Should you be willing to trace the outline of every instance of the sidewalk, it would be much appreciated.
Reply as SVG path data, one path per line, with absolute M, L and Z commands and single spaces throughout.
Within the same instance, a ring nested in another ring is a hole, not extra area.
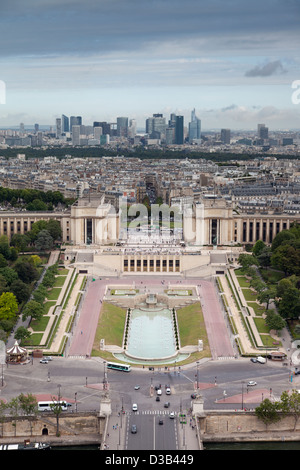
M 186 424 L 182 424 L 177 421 L 178 439 L 178 450 L 200 450 L 197 433 L 197 429 L 196 424 L 194 418 L 188 415 L 186 420 Z
M 125 450 L 125 445 L 127 422 L 127 417 L 126 413 L 122 414 L 114 412 L 109 416 L 107 425 L 106 434 L 103 439 L 103 443 L 101 448 L 104 450 L 121 450 L 119 451 Z

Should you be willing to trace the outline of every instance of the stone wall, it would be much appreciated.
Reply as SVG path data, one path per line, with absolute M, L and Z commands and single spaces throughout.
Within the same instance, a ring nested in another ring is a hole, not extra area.
M 262 440 L 280 440 L 283 438 L 295 440 L 300 440 L 300 418 L 297 424 L 295 431 L 294 430 L 295 420 L 294 416 L 290 415 L 285 416 L 279 421 L 273 424 L 267 426 L 260 420 L 256 416 L 254 412 L 232 411 L 234 412 L 207 411 L 203 417 L 198 417 L 202 441 L 227 441 L 240 440 L 255 440 L 259 439 Z
M 15 419 L 8 417 L 3 420 L 0 424 L 0 436 L 2 440 L 18 437 L 26 438 L 35 437 L 41 437 L 45 435 L 52 436 L 56 436 L 57 427 L 56 416 L 50 412 L 37 416 L 39 417 L 19 417 Z M 59 430 L 60 436 L 66 436 L 95 434 L 99 434 L 99 441 L 101 440 L 105 426 L 105 417 L 100 417 L 98 413 L 71 413 L 63 412 L 59 418 Z

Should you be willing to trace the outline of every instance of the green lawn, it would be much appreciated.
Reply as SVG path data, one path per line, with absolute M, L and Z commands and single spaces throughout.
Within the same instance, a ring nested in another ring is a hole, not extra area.
M 189 345 L 197 345 L 200 338 L 203 342 L 203 350 L 209 349 L 207 334 L 206 330 L 202 311 L 200 303 L 196 303 L 177 310 L 177 315 L 179 331 L 181 347 Z
M 66 276 L 59 275 L 57 276 L 56 276 L 54 285 L 52 286 L 55 287 L 61 287 L 63 286 L 66 279 Z
M 255 315 L 261 316 L 266 310 L 266 308 L 265 307 L 261 305 L 256 302 L 247 302 L 248 307 L 252 307 L 254 309 Z
M 98 324 L 93 347 L 95 350 L 99 350 L 100 339 L 104 338 L 106 344 L 113 345 L 122 346 L 124 328 L 126 316 L 126 310 L 120 307 L 107 303 L 103 303 Z
M 259 333 L 269 333 L 269 329 L 266 324 L 265 319 L 256 317 L 254 317 L 254 321 L 256 325 L 257 329 Z
M 48 292 L 47 293 L 47 299 L 50 300 L 57 300 L 60 294 L 61 290 L 61 288 L 55 287 L 53 288 Z
M 245 277 L 241 276 L 237 276 L 237 280 L 241 288 L 242 287 L 249 288 L 250 286 L 250 280 L 249 280 Z
M 56 305 L 56 301 L 49 301 L 44 303 L 45 315 L 48 314 L 49 310 L 52 306 Z
M 248 302 L 248 301 L 252 302 L 256 301 L 257 297 L 257 292 L 250 289 L 244 288 L 243 287 L 242 291 L 246 301 Z
M 30 326 L 35 332 L 39 331 L 45 331 L 46 328 L 48 324 L 50 317 L 46 316 L 43 316 L 39 321 L 33 320 L 31 321 Z
M 69 271 L 69 269 L 61 268 L 59 268 L 58 271 L 58 275 L 66 275 L 64 276 L 68 275 Z

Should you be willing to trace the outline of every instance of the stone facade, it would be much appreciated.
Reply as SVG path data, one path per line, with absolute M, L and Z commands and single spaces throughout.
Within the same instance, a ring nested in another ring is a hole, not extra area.
M 300 220 L 297 215 L 269 213 L 238 213 L 233 210 L 232 204 L 221 198 L 219 199 L 205 199 L 186 208 L 182 216 L 181 223 L 182 233 L 181 237 L 182 243 L 195 246 L 228 246 L 236 244 L 254 243 L 258 240 L 262 240 L 266 243 L 271 243 L 277 233 L 284 229 L 289 229 L 292 223 Z M 39 220 L 57 219 L 61 222 L 63 242 L 75 246 L 101 246 L 122 241 L 120 214 L 119 209 L 106 202 L 104 197 L 79 198 L 68 211 L 54 212 L 0 212 L 0 235 L 7 235 L 9 240 L 14 233 L 22 234 L 30 231 L 33 223 Z M 175 240 L 174 235 L 171 234 L 167 244 Z M 174 268 L 179 268 L 174 258 L 175 263 Z M 150 243 L 155 244 L 150 237 Z

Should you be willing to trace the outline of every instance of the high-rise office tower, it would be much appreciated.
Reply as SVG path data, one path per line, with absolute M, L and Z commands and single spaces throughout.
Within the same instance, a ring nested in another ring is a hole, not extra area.
M 175 135 L 175 143 L 180 145 L 184 143 L 184 117 L 182 116 L 176 116 Z
M 100 137 L 103 135 L 103 131 L 102 127 L 98 126 L 95 126 L 97 127 L 94 127 L 94 138 L 100 141 Z
M 128 135 L 129 138 L 133 139 L 136 134 L 136 121 L 135 119 L 131 119 L 129 122 Z
M 269 138 L 268 135 L 268 127 L 265 126 L 265 124 L 258 124 L 258 138 L 263 140 L 267 140 Z
M 70 130 L 72 130 L 72 127 L 75 126 L 82 125 L 82 117 L 80 116 L 71 116 L 70 119 Z
M 80 130 L 81 126 L 79 125 L 76 125 L 72 126 L 72 144 L 75 145 L 80 145 Z
M 110 135 L 111 133 L 111 125 L 109 123 L 105 122 L 94 122 L 93 125 L 94 129 L 96 127 L 102 127 L 102 134 L 105 135 Z
M 197 118 L 195 111 L 195 109 L 193 109 L 191 113 L 191 121 L 189 124 L 189 143 L 201 143 L 201 120 Z
M 39 125 L 37 122 L 34 126 L 34 130 L 35 134 L 39 131 Z
M 128 135 L 128 118 L 126 117 L 117 117 L 117 136 L 122 137 L 127 137 Z
M 166 121 L 162 114 L 153 114 L 153 117 L 149 118 L 147 118 L 146 123 L 146 133 L 152 138 L 160 139 L 165 138 L 166 132 Z
M 70 119 L 66 116 L 62 114 L 61 118 L 62 126 L 62 133 L 65 133 L 70 131 L 69 120 Z
M 231 136 L 230 133 L 230 129 L 221 129 L 221 142 L 224 144 L 230 144 L 230 140 Z
M 57 118 L 56 121 L 56 138 L 60 138 L 62 134 L 62 123 L 61 118 Z

